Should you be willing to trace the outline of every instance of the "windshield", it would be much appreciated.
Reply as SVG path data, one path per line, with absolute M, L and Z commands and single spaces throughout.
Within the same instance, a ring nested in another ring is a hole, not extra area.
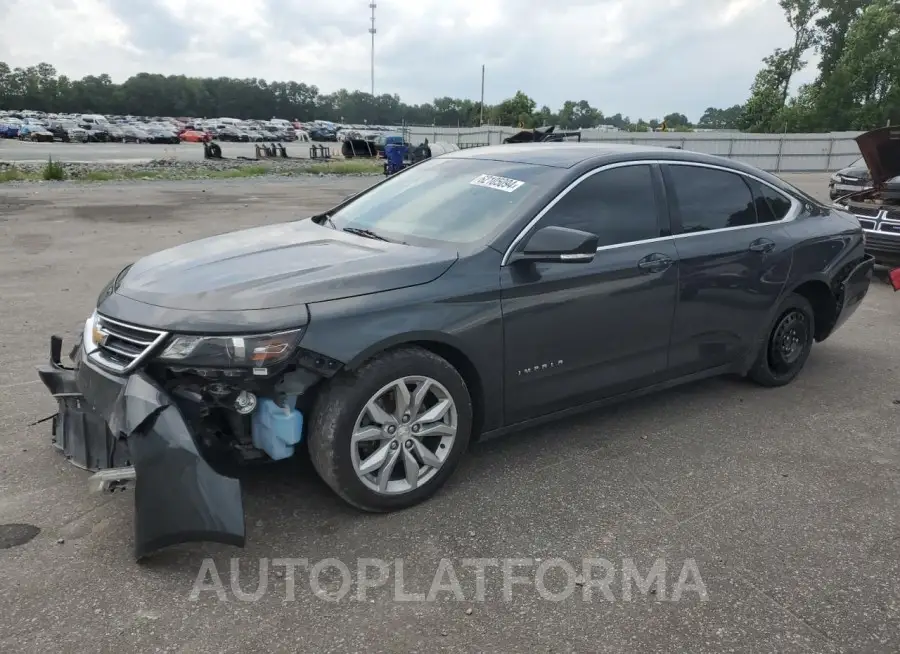
M 330 216 L 335 229 L 366 230 L 389 240 L 425 245 L 474 243 L 496 233 L 505 227 L 552 184 L 560 180 L 565 174 L 564 170 L 545 166 L 474 159 L 433 158 L 398 174 L 357 198 Z

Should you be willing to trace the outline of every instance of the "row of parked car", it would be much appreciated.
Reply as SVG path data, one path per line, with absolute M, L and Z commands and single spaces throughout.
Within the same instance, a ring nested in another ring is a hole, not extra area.
M 94 114 L 70 115 L 47 115 L 30 112 L 0 114 L 0 138 L 16 138 L 29 141 L 96 142 L 108 142 L 174 144 L 182 142 L 205 142 L 213 140 L 244 142 L 260 142 L 309 140 L 309 135 L 289 125 L 266 122 L 180 120 L 173 118 L 108 117 Z
M 214 118 L 110 116 L 95 114 L 48 114 L 32 111 L 0 111 L 0 138 L 20 138 L 24 140 L 42 141 L 170 143 L 217 140 L 239 142 L 304 141 L 327 142 L 343 142 L 349 139 L 357 140 L 380 141 L 382 136 L 398 133 L 397 127 L 378 125 L 337 123 L 324 120 L 302 121 L 273 118 L 269 120 L 244 120 L 224 117 Z

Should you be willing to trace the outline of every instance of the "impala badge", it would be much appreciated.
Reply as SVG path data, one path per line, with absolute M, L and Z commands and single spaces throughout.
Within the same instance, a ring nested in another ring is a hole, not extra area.
M 564 361 L 560 359 L 554 362 L 549 362 L 537 364 L 533 366 L 521 369 L 517 371 L 517 377 L 526 376 L 545 371 L 561 367 L 563 365 Z

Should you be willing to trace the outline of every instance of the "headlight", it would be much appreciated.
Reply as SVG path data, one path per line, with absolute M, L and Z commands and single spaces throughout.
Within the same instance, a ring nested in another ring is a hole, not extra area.
M 283 362 L 294 352 L 303 329 L 278 333 L 237 336 L 208 336 L 186 335 L 174 336 L 159 357 L 161 360 L 196 366 L 266 368 Z
M 95 310 L 90 317 L 86 320 L 83 332 L 83 343 L 82 343 L 84 354 L 88 355 L 98 349 L 105 336 L 105 334 L 100 330 L 97 318 L 97 314 Z

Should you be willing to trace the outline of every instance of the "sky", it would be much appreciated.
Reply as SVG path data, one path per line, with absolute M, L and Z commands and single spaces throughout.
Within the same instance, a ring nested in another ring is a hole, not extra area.
M 725 107 L 744 102 L 764 56 L 791 43 L 793 37 L 776 0 L 449 0 L 378 0 L 376 12 L 375 93 L 397 93 L 405 103 L 423 103 L 442 96 L 480 98 L 481 66 L 485 66 L 485 101 L 492 105 L 522 90 L 540 105 L 558 109 L 565 100 L 586 100 L 604 112 L 649 120 L 677 111 L 696 121 L 708 106 Z M 323 93 L 343 88 L 370 91 L 370 0 L 3 0 L 5 21 L 0 22 L 0 61 L 23 67 L 46 61 L 71 78 L 107 72 L 117 83 L 138 72 L 292 80 L 316 85 Z M 808 82 L 814 75 L 814 60 L 794 82 Z

